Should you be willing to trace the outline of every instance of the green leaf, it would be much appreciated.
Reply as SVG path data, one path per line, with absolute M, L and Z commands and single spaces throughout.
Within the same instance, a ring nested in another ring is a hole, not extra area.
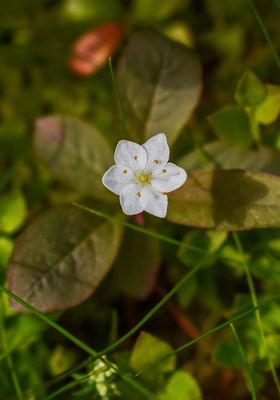
M 280 178 L 275 176 L 261 173 L 249 172 L 238 170 L 216 170 L 214 171 L 203 171 L 191 173 L 183 187 L 173 193 L 169 197 L 169 207 L 167 217 L 169 221 L 184 225 L 229 231 L 280 226 Z
M 180 308 L 185 309 L 187 308 L 200 288 L 197 278 L 194 276 L 189 280 L 183 284 L 180 288 L 177 293 L 177 297 Z
M 77 358 L 76 354 L 72 351 L 61 345 L 57 345 L 59 346 L 56 346 L 54 350 L 53 350 L 48 362 L 51 376 L 56 376 L 65 372 L 74 366 L 75 363 Z
M 160 255 L 160 247 L 158 239 L 152 238 L 133 231 L 126 232 L 126 234 L 118 257 L 114 266 L 113 275 L 114 282 L 121 291 L 130 297 L 143 299 L 147 297 L 154 287 L 156 277 L 159 269 Z
M 119 65 L 117 77 L 126 120 L 126 131 L 129 138 L 140 143 L 156 133 L 163 132 L 167 135 L 169 144 L 173 144 L 182 128 L 189 119 L 192 112 L 198 102 L 201 89 L 201 71 L 200 64 L 193 51 L 182 45 L 153 32 L 138 32 L 133 35 L 124 52 Z
M 274 122 L 277 118 L 280 112 L 280 87 L 273 85 L 267 85 L 268 93 L 265 99 L 261 103 L 257 105 L 255 109 L 254 116 L 255 120 L 261 124 L 268 125 Z
M 250 261 L 249 266 L 253 274 L 259 278 L 272 281 L 276 283 L 280 283 L 280 261 L 276 259 L 268 254 L 269 255 L 263 256 L 255 257 Z
M 243 267 L 244 257 L 246 258 L 244 259 L 249 259 L 249 257 L 246 253 L 243 255 L 236 251 L 236 248 L 235 244 L 231 243 L 228 240 L 223 246 L 219 252 L 219 258 L 222 259 L 223 264 L 224 264 L 230 267 L 236 276 L 242 276 L 244 273 L 244 265 Z
M 251 71 L 247 71 L 241 78 L 238 83 L 235 95 L 238 102 L 243 106 L 254 106 L 265 98 L 267 91 L 266 85 L 261 82 L 255 74 Z
M 250 374 L 255 390 L 258 391 L 262 388 L 265 382 L 265 378 L 263 374 L 262 374 L 258 371 L 250 367 L 249 368 Z
M 185 21 L 184 22 L 176 20 L 164 25 L 161 29 L 161 32 L 170 39 L 176 41 L 185 45 L 189 47 L 194 47 L 194 38 L 190 26 L 187 25 Z
M 11 194 L 4 196 L 0 199 L 0 231 L 7 233 L 13 233 L 19 229 L 25 221 L 26 215 L 26 206 L 24 197 L 19 193 Z
M 90 296 L 100 284 L 110 269 L 119 249 L 122 230 L 120 224 L 113 224 L 84 212 L 74 207 L 68 207 L 54 209 L 38 217 L 18 238 L 9 264 L 8 275 L 8 288 L 36 308 L 44 312 L 63 309 L 77 305 Z M 23 307 L 13 302 L 14 309 L 23 311 Z
M 238 147 L 234 147 L 219 141 L 215 141 L 195 150 L 179 160 L 178 164 L 188 170 L 199 170 L 203 169 L 206 170 L 218 168 L 219 169 L 236 169 L 238 168 L 253 171 L 260 171 L 276 175 L 280 175 L 280 152 L 268 148 L 264 146 L 259 146 L 257 150 L 246 149 Z
M 133 9 L 135 17 L 138 21 L 145 22 L 150 22 L 156 20 L 163 20 L 171 16 L 175 13 L 181 10 L 186 7 L 186 0 L 172 0 L 174 1 L 166 0 L 152 0 L 154 1 L 146 0 L 135 0 L 133 4 Z
M 214 130 L 218 137 L 222 139 L 226 142 L 230 144 L 243 146 L 245 147 L 250 145 L 253 141 L 251 133 L 249 117 L 242 107 L 238 106 L 226 106 L 217 112 L 211 115 L 209 119 Z
M 273 363 L 275 367 L 276 367 L 280 366 L 280 334 L 271 334 L 273 335 L 266 336 L 266 347 L 262 342 L 260 343 L 259 352 L 258 366 L 263 369 L 265 370 L 269 370 L 269 361 L 267 357 L 267 347 Z
M 178 254 L 179 259 L 186 265 L 192 267 L 197 264 L 204 261 L 206 266 L 211 263 L 215 261 L 215 259 L 208 256 L 213 256 L 220 248 L 225 241 L 227 237 L 227 233 L 220 231 L 210 231 L 205 230 L 193 229 L 192 231 L 187 233 L 184 238 L 183 241 L 184 246 L 179 249 Z M 196 251 L 191 250 L 191 246 L 198 248 L 207 253 L 207 254 L 200 253 Z
M 192 376 L 192 375 L 187 372 L 182 370 L 178 370 L 171 376 L 164 391 L 159 395 L 159 399 L 162 400 L 202 400 L 202 394 L 198 384 L 196 380 Z
M 12 251 L 13 247 L 13 242 L 11 239 L 4 237 L 0 237 L 0 268 L 5 268 L 8 262 L 8 260 Z
M 89 0 L 66 0 L 64 4 L 63 9 L 65 16 L 74 20 L 82 21 L 86 21 L 90 20 L 92 24 L 92 20 L 106 20 L 117 19 L 121 17 L 121 13 L 122 9 L 119 0 L 106 0 L 106 2 L 100 2 Z
M 215 363 L 232 367 L 239 368 L 244 368 L 244 362 L 241 355 L 240 350 L 237 343 L 232 341 L 224 341 L 220 343 L 219 343 L 215 349 L 214 350 L 212 355 L 212 359 Z
M 61 181 L 66 183 L 73 189 L 85 195 L 89 195 L 98 199 L 113 199 L 112 195 L 102 184 L 101 178 L 104 173 L 113 163 L 113 156 L 112 151 L 108 143 L 96 128 L 76 118 L 59 116 L 49 116 L 37 120 L 35 127 L 34 138 L 35 148 L 38 154 Z
M 24 350 L 32 343 L 38 340 L 39 335 L 44 332 L 47 328 L 46 324 L 36 318 L 32 315 L 18 315 L 17 317 L 12 319 L 9 322 L 9 327 L 7 330 L 7 351 L 12 351 L 15 349 L 19 351 Z
M 142 331 L 138 337 L 136 342 L 132 351 L 130 363 L 132 368 L 135 372 L 139 372 L 143 369 L 149 366 L 163 357 L 173 351 L 172 347 L 166 342 L 149 333 Z M 159 374 L 173 371 L 175 367 L 176 361 L 175 354 L 163 361 L 153 368 L 153 374 L 155 373 Z

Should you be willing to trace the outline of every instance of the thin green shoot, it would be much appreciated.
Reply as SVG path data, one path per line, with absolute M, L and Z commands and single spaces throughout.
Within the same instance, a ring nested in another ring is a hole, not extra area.
M 76 337 L 69 332 L 58 324 L 50 319 L 45 315 L 25 301 L 12 292 L 0 285 L 0 291 L 8 296 L 20 304 L 28 310 L 53 328 L 64 336 L 70 341 L 76 345 L 94 358 L 99 358 L 107 365 L 114 370 L 116 374 L 133 387 L 138 391 L 148 398 L 152 398 L 153 394 L 146 388 L 141 384 L 137 382 L 130 376 L 121 372 L 115 365 L 105 358 L 100 356 L 98 352 Z
M 247 282 L 249 289 L 252 301 L 254 307 L 258 307 L 258 302 L 255 288 L 250 269 L 245 257 L 241 242 L 237 233 L 233 233 L 233 237 L 237 248 L 242 260 L 243 267 L 246 275 Z M 256 308 L 255 314 L 260 334 L 264 347 L 268 360 L 270 371 L 276 387 L 280 396 L 280 384 L 275 367 L 274 366 L 270 352 L 268 347 L 260 311 Z
M 138 372 L 135 376 L 139 376 L 144 373 L 158 365 L 160 363 L 172 356 L 185 350 L 189 348 L 202 340 L 203 340 L 217 332 L 229 326 L 230 324 L 240 320 L 253 313 L 260 309 L 264 308 L 277 301 L 280 301 L 280 295 L 270 300 L 255 307 L 253 307 L 244 311 L 221 324 L 211 329 L 205 333 L 194 339 L 179 347 L 173 351 L 167 354 L 150 365 Z
M 4 302 L 3 295 L 1 295 L 0 298 L 1 307 L 0 308 L 0 342 L 2 342 L 4 352 L 6 353 L 6 357 L 7 365 L 9 369 L 11 377 L 17 397 L 19 400 L 23 400 L 24 399 L 22 390 L 21 389 L 15 368 L 12 358 L 10 354 L 7 350 L 7 345 L 5 329 L 4 324 Z
M 113 223 L 118 223 L 127 228 L 148 236 L 156 238 L 162 241 L 179 247 L 188 249 L 208 257 L 212 257 L 210 253 L 198 247 L 191 245 L 185 243 L 181 241 L 165 235 L 159 233 L 155 231 L 132 224 L 124 220 L 119 218 L 113 217 L 98 210 L 93 209 L 72 201 L 73 205 L 85 211 L 110 221 Z M 238 265 L 240 265 L 238 261 L 232 258 L 228 257 L 221 257 L 221 259 L 225 261 L 229 261 Z
M 146 314 L 135 326 L 120 338 L 116 341 L 107 347 L 101 352 L 100 351 L 100 356 L 104 355 L 112 351 L 129 338 L 136 332 L 156 313 L 173 295 L 177 293 L 180 288 L 204 265 L 204 262 L 202 262 L 192 269 L 185 275 L 183 277 L 161 300 Z
M 109 61 L 109 65 L 110 73 L 114 90 L 116 99 L 118 106 L 119 112 L 120 124 L 121 132 L 120 139 L 124 139 L 126 137 L 125 118 L 122 103 L 120 94 L 115 75 L 112 64 L 112 60 L 110 56 Z
M 241 357 L 243 362 L 245 373 L 245 377 L 253 400 L 257 400 L 257 396 L 254 384 L 252 378 L 250 368 L 244 351 L 239 337 L 237 332 L 233 323 L 229 323 L 234 336 L 240 352 Z
M 271 39 L 267 29 L 261 17 L 253 0 L 248 0 L 250 6 L 261 29 L 266 40 L 270 48 L 274 58 L 279 68 L 280 68 L 280 58 L 274 45 Z
M 197 338 L 178 348 L 175 353 L 178 353 L 186 349 L 206 338 L 211 335 L 227 327 L 232 323 L 240 320 L 248 316 L 253 313 L 258 309 L 264 308 L 270 305 L 275 302 L 280 301 L 280 295 L 262 304 L 257 307 L 253 307 L 238 314 L 231 319 L 225 322 L 218 325 L 205 333 L 201 335 Z M 85 360 L 56 378 L 54 378 L 50 384 L 54 384 L 64 379 L 76 372 L 88 365 L 95 360 L 91 358 L 86 360 Z M 151 369 L 158 364 L 174 354 L 173 352 L 164 357 L 158 360 L 153 364 L 149 366 L 144 370 L 140 371 L 137 376 L 143 373 L 147 370 Z
M 72 389 L 80 385 L 85 379 L 80 379 L 82 380 L 76 380 L 66 384 L 61 387 L 52 393 L 43 398 L 42 400 L 51 400 Z

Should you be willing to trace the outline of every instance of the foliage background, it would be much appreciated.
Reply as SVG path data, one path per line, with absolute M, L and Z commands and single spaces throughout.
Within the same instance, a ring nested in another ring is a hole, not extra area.
M 0 399 L 22 399 L 72 398 L 79 389 L 78 399 L 102 398 L 101 389 L 96 386 L 96 364 L 92 362 L 80 370 L 80 375 L 62 374 L 86 359 L 84 350 L 69 340 L 69 333 L 100 352 L 136 325 L 159 300 L 167 300 L 165 296 L 187 274 L 187 278 L 173 297 L 163 305 L 144 327 L 117 347 L 108 357 L 123 373 L 122 379 L 117 375 L 114 381 L 121 398 L 139 399 L 156 395 L 161 399 L 243 399 L 256 398 L 273 400 L 279 398 L 279 384 L 276 375 L 280 360 L 279 304 L 274 302 L 228 327 L 203 340 L 196 340 L 199 336 L 248 308 L 273 298 L 279 294 L 280 245 L 279 230 L 279 181 L 264 177 L 274 210 L 267 225 L 267 211 L 260 216 L 261 226 L 274 225 L 274 229 L 252 230 L 235 234 L 189 227 L 189 216 L 178 214 L 178 205 L 173 206 L 168 223 L 145 215 L 143 228 L 150 232 L 142 233 L 128 227 L 111 253 L 115 260 L 109 273 L 92 296 L 75 308 L 53 307 L 58 311 L 47 315 L 48 321 L 12 309 L 6 295 L 2 294 L 0 348 Z M 112 217 L 113 206 L 102 198 L 89 201 L 62 181 L 42 160 L 48 147 L 43 142 L 41 154 L 33 135 L 35 121 L 46 115 L 61 115 L 81 118 L 89 123 L 107 139 L 112 149 L 121 135 L 118 101 L 106 57 L 102 68 L 87 77 L 78 76 L 69 66 L 73 43 L 87 31 L 110 21 L 115 21 L 123 27 L 124 36 L 113 56 L 113 64 L 122 94 L 123 79 L 117 66 L 124 47 L 135 31 L 153 29 L 170 38 L 193 47 L 201 62 L 203 74 L 203 90 L 195 113 L 182 130 L 172 149 L 172 158 L 189 171 L 213 169 L 212 159 L 223 169 L 240 168 L 250 171 L 263 171 L 277 177 L 280 171 L 279 92 L 279 1 L 175 0 L 177 1 L 119 0 L 17 0 L 9 2 L 2 0 L 0 4 L 0 45 L 1 53 L 0 76 L 0 190 L 0 267 L 1 287 L 7 287 L 7 262 L 20 234 L 46 210 L 79 201 Z M 64 248 L 68 233 L 79 236 L 93 224 L 103 229 L 104 219 L 70 208 L 74 220 L 62 230 L 49 230 L 48 239 L 39 240 L 40 224 L 33 235 L 25 237 L 22 253 L 16 252 L 22 263 L 28 255 L 42 257 L 42 249 L 49 249 L 50 239 L 59 252 Z M 235 209 L 238 216 L 230 222 L 239 229 L 246 217 L 239 214 L 240 203 L 237 188 L 248 181 L 224 178 L 225 188 L 231 188 L 230 197 L 226 191 L 227 212 Z M 190 341 L 195 340 L 188 350 L 179 352 L 135 379 L 141 386 L 140 390 L 124 379 L 125 374 L 138 372 L 166 354 Z M 142 220 L 120 221 L 104 229 L 122 231 L 124 223 L 128 222 L 141 229 Z M 48 302 L 55 301 L 57 290 L 54 284 L 51 298 L 40 296 L 41 303 L 33 304 L 43 312 Z M 98 230 L 95 239 L 101 255 L 108 257 L 108 243 L 98 242 L 102 234 Z M 118 396 L 109 376 L 104 384 L 110 398 Z M 57 227 L 61 228 L 65 221 L 60 214 L 52 214 Z M 51 320 L 67 330 L 63 335 L 49 325 Z M 262 97 L 262 90 L 268 90 L 267 84 L 274 84 L 274 89 Z M 24 272 L 17 281 L 22 286 L 27 278 Z M 51 268 L 52 260 L 45 254 L 46 266 Z M 164 237 L 151 237 L 150 231 L 158 233 Z M 149 71 L 149 64 L 143 56 L 143 63 Z M 140 61 L 146 45 L 138 53 Z M 174 97 L 174 109 L 166 110 L 175 113 L 176 101 Z M 252 193 L 259 188 L 252 185 Z M 186 223 L 179 226 L 184 216 Z

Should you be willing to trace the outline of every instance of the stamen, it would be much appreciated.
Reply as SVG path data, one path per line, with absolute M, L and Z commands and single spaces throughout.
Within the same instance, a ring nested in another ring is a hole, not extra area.
M 138 158 L 139 157 L 135 155 L 134 158 L 134 160 L 137 160 Z
M 146 171 L 141 171 L 135 175 L 135 181 L 141 185 L 145 185 L 150 183 L 151 179 L 151 173 Z
M 167 195 L 167 192 L 162 192 L 163 195 Z
M 159 160 L 154 159 L 156 160 L 152 161 L 156 164 L 159 164 Z
M 163 168 L 162 173 L 166 173 L 167 172 L 165 168 L 164 170 Z
M 140 198 L 141 197 L 141 193 L 139 192 L 137 192 L 136 195 Z
M 125 168 L 125 170 L 123 170 L 123 174 L 126 174 L 128 172 Z

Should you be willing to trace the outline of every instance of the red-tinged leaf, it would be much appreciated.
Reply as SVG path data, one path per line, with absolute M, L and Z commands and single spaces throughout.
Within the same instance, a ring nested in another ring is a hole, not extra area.
M 109 271 L 117 254 L 122 236 L 122 229 L 120 224 L 111 223 L 91 215 L 71 206 L 51 210 L 41 215 L 18 237 L 9 263 L 8 274 L 8 287 L 20 297 L 41 311 L 46 312 L 68 308 L 79 304 L 90 296 L 99 285 Z M 13 301 L 13 308 L 20 311 L 24 311 L 23 307 Z
M 93 74 L 101 68 L 108 62 L 108 58 L 113 54 L 118 47 L 123 37 L 123 33 L 121 25 L 115 22 L 109 22 L 86 32 L 75 42 L 73 46 L 69 63 L 70 70 L 76 75 L 83 77 L 89 76 Z
M 169 196 L 169 208 L 167 218 L 171 221 L 183 225 L 200 227 L 230 231 L 280 226 L 280 178 L 276 176 L 255 172 L 250 172 L 242 170 L 215 170 L 213 171 L 199 171 L 191 173 L 183 187 Z
M 102 175 L 112 164 L 113 156 L 112 151 L 108 143 L 98 130 L 93 126 L 82 121 L 77 118 L 56 115 L 41 118 L 36 121 L 34 132 L 34 146 L 38 155 L 54 173 L 58 179 L 65 183 L 78 192 L 87 195 L 103 200 L 108 199 L 114 200 L 114 196 L 102 185 Z

